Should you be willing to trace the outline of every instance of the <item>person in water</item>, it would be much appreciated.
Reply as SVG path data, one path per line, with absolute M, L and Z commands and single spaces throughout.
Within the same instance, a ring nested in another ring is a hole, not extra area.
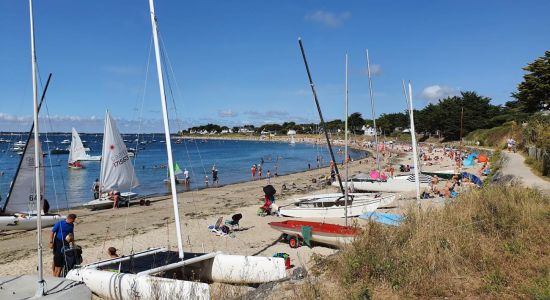
M 219 187 L 219 185 L 218 170 L 214 168 L 212 170 L 212 187 L 214 187 L 214 183 L 216 187 Z

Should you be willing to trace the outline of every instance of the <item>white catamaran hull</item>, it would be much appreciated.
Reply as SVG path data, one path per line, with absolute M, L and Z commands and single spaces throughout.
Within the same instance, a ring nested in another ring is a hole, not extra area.
M 279 212 L 282 216 L 301 218 L 344 218 L 346 215 L 346 206 L 342 205 L 339 206 L 336 205 L 328 207 L 304 207 L 296 206 L 298 207 L 280 208 Z M 347 217 L 355 217 L 367 212 L 374 212 L 381 204 L 382 198 L 361 201 L 354 200 L 351 205 L 347 205 Z M 395 199 L 395 195 L 389 196 Z
M 0 231 L 13 230 L 31 230 L 36 229 L 37 220 L 36 216 L 23 217 L 13 216 L 0 216 Z M 57 215 L 42 215 L 41 218 L 42 227 L 46 227 L 53 226 L 57 222 L 66 218 L 65 216 Z
M 146 275 L 142 275 L 119 273 L 91 268 L 71 270 L 68 274 L 66 278 L 84 283 L 93 293 L 104 299 L 128 300 L 139 299 L 202 299 L 206 300 L 210 299 L 210 292 L 208 284 L 197 282 L 188 281 L 164 278 Z

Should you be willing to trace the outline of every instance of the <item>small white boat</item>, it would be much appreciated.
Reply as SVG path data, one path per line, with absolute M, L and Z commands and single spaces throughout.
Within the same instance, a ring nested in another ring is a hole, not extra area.
M 21 158 L 13 181 L 10 187 L 10 190 L 1 210 L 0 223 L 0 230 L 31 230 L 36 229 L 37 224 L 36 209 L 36 200 L 34 186 L 35 171 L 34 162 L 34 140 L 30 138 L 28 144 Z M 66 217 L 58 215 L 42 215 L 42 227 L 51 226 L 56 222 Z M 39 169 L 41 178 L 44 178 L 44 167 Z M 41 190 L 44 190 L 44 181 L 41 181 Z M 40 165 L 43 166 L 43 156 L 40 154 L 41 160 Z M 42 154 L 41 147 L 38 147 L 38 152 Z
M 109 112 L 106 111 L 102 155 L 100 174 L 100 189 L 103 193 L 115 190 L 130 189 L 137 187 L 139 183 L 137 178 L 128 152 L 116 125 Z M 91 209 L 112 208 L 114 204 L 113 200 L 106 196 L 103 196 L 98 199 L 86 202 L 83 206 Z M 117 205 L 121 206 L 136 199 L 138 194 L 132 192 L 121 192 L 119 201 Z
M 68 159 L 69 167 L 76 162 L 83 161 L 100 161 L 102 156 L 92 156 L 85 152 L 90 149 L 84 146 L 77 131 L 72 127 L 72 138 L 71 145 L 69 149 L 69 155 Z
M 10 216 L 0 216 L 0 231 L 15 230 L 32 230 L 36 229 L 37 217 L 36 215 L 29 215 L 21 216 L 14 215 Z M 41 218 L 42 227 L 48 227 L 52 226 L 59 221 L 65 219 L 65 216 L 57 215 L 42 215 Z
M 26 143 L 23 141 L 16 141 L 18 142 L 14 143 L 14 147 L 25 147 Z
M 98 199 L 93 200 L 86 202 L 83 206 L 92 210 L 99 209 L 112 208 L 114 204 L 114 200 L 108 197 L 108 195 L 104 195 Z M 124 192 L 120 194 L 120 198 L 118 201 L 118 206 L 125 206 L 129 203 L 134 202 L 137 198 L 139 194 L 132 192 Z
M 386 203 L 390 203 L 394 201 L 396 196 L 395 194 L 380 195 L 376 197 L 371 194 L 351 193 L 349 195 L 347 208 L 345 204 L 345 197 L 341 194 L 335 193 L 333 194 L 324 194 L 317 197 L 310 197 L 309 199 L 296 202 L 292 205 L 279 208 L 279 214 L 290 217 L 305 218 L 342 218 L 346 217 L 346 209 L 348 217 L 355 217 L 367 212 L 375 211 L 378 207 L 382 206 L 382 202 Z
M 348 185 L 353 185 L 353 189 L 360 191 L 394 192 L 413 192 L 416 188 L 414 175 L 402 175 L 389 178 L 384 181 L 382 180 L 370 179 L 367 174 L 366 176 L 357 176 L 351 179 Z M 426 175 L 420 175 L 420 189 L 427 187 L 431 181 L 431 177 Z
M 72 142 L 70 140 L 66 139 L 62 141 L 61 144 L 69 144 Z

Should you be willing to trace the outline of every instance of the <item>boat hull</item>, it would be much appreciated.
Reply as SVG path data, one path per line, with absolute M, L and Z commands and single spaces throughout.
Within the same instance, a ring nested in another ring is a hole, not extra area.
M 90 209 L 95 209 L 112 208 L 114 204 L 113 200 L 107 197 L 101 197 L 101 198 L 93 200 L 90 201 L 84 204 L 83 206 Z M 125 193 L 121 193 L 119 202 L 120 201 L 131 201 L 137 197 L 138 195 L 137 193 L 129 192 L 123 192 Z
M 187 281 L 144 275 L 128 274 L 105 271 L 92 268 L 86 269 L 73 269 L 67 274 L 66 278 L 75 281 L 82 282 L 95 294 L 104 299 L 129 300 L 138 299 L 210 299 L 210 292 L 208 284 L 197 282 Z
M 335 205 L 328 207 L 286 207 L 281 207 L 279 210 L 279 214 L 289 217 L 302 218 L 342 218 L 346 217 L 346 205 L 337 206 Z M 380 206 L 383 199 L 382 197 L 378 198 L 360 201 L 355 199 L 351 204 L 347 206 L 347 217 L 355 217 L 365 213 L 374 211 Z M 395 195 L 386 196 L 395 199 Z M 388 199 L 387 201 L 394 200 Z
M 32 230 L 36 229 L 37 217 L 34 215 L 29 217 L 7 216 L 0 216 L 0 231 L 11 230 Z M 53 226 L 57 222 L 66 218 L 65 216 L 57 215 L 45 215 L 41 217 L 42 227 L 48 227 Z
M 356 181 L 349 184 L 353 184 L 354 189 L 360 191 L 366 191 L 389 192 L 412 192 L 416 190 L 415 182 L 408 181 L 404 178 L 399 178 L 390 178 L 385 181 Z M 420 182 L 420 188 L 422 189 L 428 186 L 428 183 L 424 183 Z
M 350 227 L 317 222 L 308 222 L 292 220 L 281 222 L 272 222 L 268 224 L 276 230 L 291 236 L 301 236 L 302 228 L 304 226 L 308 226 L 312 228 L 311 240 L 315 242 L 329 245 L 339 247 L 352 242 L 360 232 L 358 229 Z

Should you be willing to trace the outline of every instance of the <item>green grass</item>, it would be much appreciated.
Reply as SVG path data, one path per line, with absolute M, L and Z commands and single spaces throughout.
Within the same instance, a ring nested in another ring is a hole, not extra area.
M 336 255 L 316 260 L 320 282 L 332 281 L 335 285 L 323 291 L 322 283 L 317 287 L 327 299 L 410 298 L 438 298 L 442 297 L 463 298 L 524 298 L 547 299 L 548 292 L 550 257 L 550 198 L 537 191 L 517 186 L 489 186 L 462 195 L 454 202 L 438 210 L 420 211 L 413 206 L 407 211 L 405 223 L 397 227 L 384 226 L 377 223 L 369 223 L 365 228 L 364 234 L 354 243 Z

